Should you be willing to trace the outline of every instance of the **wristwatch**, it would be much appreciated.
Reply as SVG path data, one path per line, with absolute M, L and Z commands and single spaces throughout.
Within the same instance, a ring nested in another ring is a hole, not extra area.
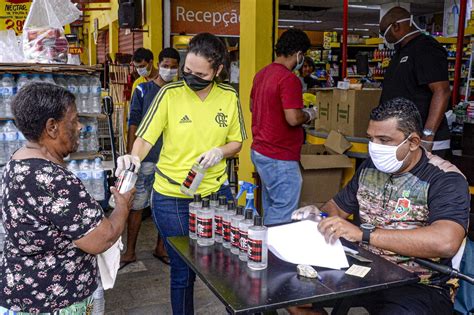
M 435 134 L 435 132 L 433 130 L 425 128 L 423 131 L 423 135 L 427 137 L 434 136 Z
M 368 245 L 369 245 L 370 241 L 370 234 L 375 230 L 375 226 L 371 224 L 367 223 L 365 223 L 360 225 L 360 229 L 361 229 L 363 233 L 362 238 L 362 243 Z

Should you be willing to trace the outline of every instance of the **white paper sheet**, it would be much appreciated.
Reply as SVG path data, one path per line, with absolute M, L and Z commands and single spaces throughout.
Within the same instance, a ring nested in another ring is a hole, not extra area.
M 349 267 L 341 242 L 338 240 L 333 244 L 327 244 L 323 236 L 317 228 L 319 223 L 309 220 L 305 220 L 299 222 L 268 228 L 268 247 L 277 257 L 285 261 L 295 264 L 305 264 L 333 269 L 339 269 Z

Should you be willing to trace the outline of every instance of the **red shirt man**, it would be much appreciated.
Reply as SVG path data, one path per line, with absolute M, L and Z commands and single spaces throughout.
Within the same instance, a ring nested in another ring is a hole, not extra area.
M 297 209 L 302 185 L 302 179 L 298 164 L 301 147 L 304 141 L 304 134 L 301 125 L 315 118 L 316 113 L 315 109 L 303 109 L 302 92 L 301 82 L 292 71 L 300 69 L 304 62 L 304 54 L 310 46 L 309 38 L 303 31 L 296 29 L 290 29 L 282 34 L 277 43 L 276 48 L 277 57 L 273 63 L 260 70 L 255 76 L 251 95 L 252 125 L 253 140 L 252 147 L 252 160 L 262 181 L 264 220 L 265 224 L 272 224 L 290 222 L 292 210 Z

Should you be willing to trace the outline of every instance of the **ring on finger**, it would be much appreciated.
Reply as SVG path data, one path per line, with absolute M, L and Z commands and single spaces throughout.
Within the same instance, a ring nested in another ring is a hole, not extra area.
M 330 229 L 333 234 L 335 231 L 334 227 L 332 226 L 330 226 Z

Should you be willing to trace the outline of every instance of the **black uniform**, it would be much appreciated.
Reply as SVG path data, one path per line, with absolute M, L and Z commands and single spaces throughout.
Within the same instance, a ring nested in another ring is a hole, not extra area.
M 384 76 L 383 89 L 381 97 L 381 103 L 396 97 L 404 97 L 414 102 L 418 108 L 424 125 L 427 119 L 433 93 L 431 91 L 428 84 L 436 82 L 449 80 L 448 71 L 447 52 L 435 39 L 430 36 L 422 34 L 414 38 L 404 46 L 398 49 L 392 58 Z M 450 140 L 450 134 L 446 119 L 444 116 L 435 136 L 435 141 Z M 450 149 L 445 147 L 440 148 L 441 149 Z

